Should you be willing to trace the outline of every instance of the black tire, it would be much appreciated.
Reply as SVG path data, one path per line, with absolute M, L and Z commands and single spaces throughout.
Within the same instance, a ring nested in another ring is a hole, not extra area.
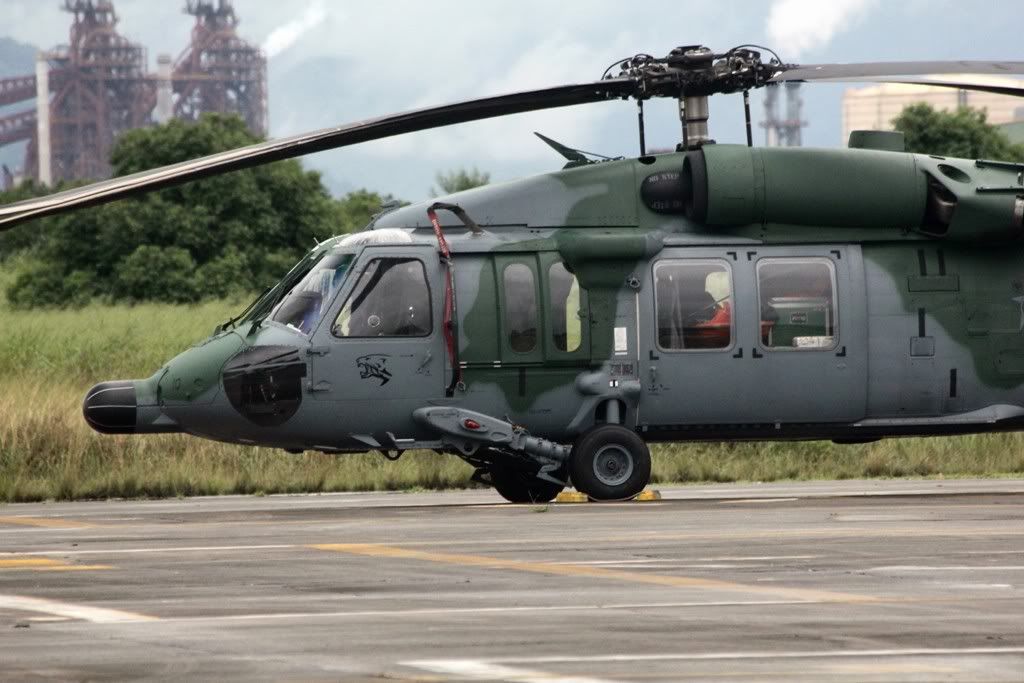
M 550 502 L 564 489 L 563 485 L 539 479 L 527 472 L 508 467 L 493 467 L 490 471 L 491 482 L 498 493 L 510 503 L 546 503 Z M 556 478 L 567 479 L 568 473 L 564 469 L 551 473 Z
M 651 468 L 650 452 L 645 442 L 633 431 L 619 425 L 598 425 L 580 436 L 573 447 L 569 464 L 571 480 L 575 488 L 597 501 L 627 500 L 639 494 L 649 484 Z

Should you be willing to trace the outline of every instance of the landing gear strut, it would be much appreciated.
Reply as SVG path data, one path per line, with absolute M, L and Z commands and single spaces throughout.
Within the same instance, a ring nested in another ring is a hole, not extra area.
M 650 451 L 644 441 L 633 431 L 619 425 L 607 424 L 594 427 L 580 436 L 573 447 L 569 462 L 569 470 L 572 483 L 577 489 L 597 501 L 625 500 L 637 496 L 649 482 L 651 467 Z
M 564 485 L 540 479 L 528 472 L 511 468 L 499 466 L 493 466 L 490 471 L 491 482 L 497 492 L 508 501 L 514 503 L 547 503 L 553 500 L 564 489 Z M 552 473 L 553 478 L 561 478 L 564 482 L 568 477 L 567 468 L 563 468 Z
M 472 480 L 493 487 L 503 498 L 512 503 L 549 503 L 566 487 L 569 475 L 567 465 L 557 466 L 553 463 L 542 464 L 518 454 L 494 448 L 484 448 L 471 457 L 463 457 L 477 468 Z

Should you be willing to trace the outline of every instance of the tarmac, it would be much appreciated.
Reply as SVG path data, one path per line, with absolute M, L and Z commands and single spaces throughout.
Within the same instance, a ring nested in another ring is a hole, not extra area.
M 667 681 L 1024 681 L 1024 480 L 941 481 L 927 480 L 660 488 L 663 500 L 646 503 L 507 505 L 493 491 L 346 494 L 0 505 L 0 680 L 93 680 L 514 681 L 520 683 L 597 683 Z

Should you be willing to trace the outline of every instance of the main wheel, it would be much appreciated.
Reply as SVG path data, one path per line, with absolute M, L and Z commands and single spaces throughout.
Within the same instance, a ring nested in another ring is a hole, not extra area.
M 622 500 L 630 499 L 640 493 L 649 482 L 651 467 L 650 452 L 644 441 L 633 431 L 619 425 L 599 425 L 582 434 L 573 447 L 569 463 L 571 480 L 576 489 L 599 501 Z
M 527 472 L 507 467 L 493 467 L 490 471 L 490 476 L 493 486 L 500 495 L 508 501 L 514 503 L 546 503 L 551 501 L 564 489 L 563 485 L 539 479 Z M 567 470 L 563 469 L 552 473 L 555 478 L 567 479 L 568 474 Z

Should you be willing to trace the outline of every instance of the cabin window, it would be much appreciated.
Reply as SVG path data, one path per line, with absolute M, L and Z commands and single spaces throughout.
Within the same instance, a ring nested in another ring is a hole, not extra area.
M 768 349 L 811 350 L 833 349 L 836 345 L 836 325 L 835 270 L 831 261 L 823 258 L 790 258 L 786 259 L 761 259 L 757 264 L 757 276 L 760 313 L 760 343 Z
M 358 280 L 332 326 L 333 335 L 340 337 L 417 337 L 428 336 L 433 328 L 429 288 L 423 264 L 418 259 L 404 258 L 381 258 L 370 261 L 360 275 Z
M 513 263 L 506 266 L 503 271 L 504 311 L 505 330 L 510 348 L 516 352 L 524 353 L 532 351 L 536 347 L 538 334 L 538 308 L 535 282 L 532 269 L 523 263 Z
M 581 301 L 579 284 L 575 276 L 568 271 L 562 262 L 556 262 L 549 267 L 549 285 L 553 344 L 558 351 L 574 352 L 579 349 L 582 337 Z
M 672 260 L 659 262 L 654 269 L 658 345 L 663 350 L 702 350 L 725 349 L 732 345 L 733 331 L 733 291 L 730 265 L 723 261 Z

